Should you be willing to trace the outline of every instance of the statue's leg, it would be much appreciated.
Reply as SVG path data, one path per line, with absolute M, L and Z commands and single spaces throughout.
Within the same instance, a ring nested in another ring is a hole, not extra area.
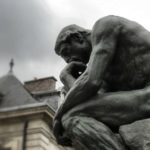
M 69 117 L 76 116 L 79 114 L 82 115 L 86 114 L 86 116 L 91 116 L 89 117 L 94 118 L 98 121 L 102 122 L 106 124 L 110 127 L 113 128 L 117 128 L 122 125 L 131 123 L 134 121 L 150 117 L 150 87 L 148 87 L 140 90 L 130 91 L 118 92 L 110 93 L 106 93 L 98 95 L 98 93 L 96 96 L 92 97 L 92 100 L 90 100 L 72 108 L 67 114 L 71 116 Z
M 84 145 L 88 150 L 126 150 L 125 146 L 122 143 L 122 142 L 107 126 L 91 117 L 79 115 L 70 117 L 71 116 L 67 114 L 63 116 L 62 121 L 63 126 L 65 129 L 69 137 L 78 141 Z
M 150 87 L 147 87 L 147 88 L 139 90 L 132 91 L 126 92 L 106 93 L 102 95 L 98 95 L 94 97 L 90 100 L 73 108 L 64 115 L 62 119 L 62 123 L 69 136 L 75 138 L 80 141 L 83 144 L 90 150 L 98 150 L 99 146 L 102 150 L 108 149 L 108 146 L 110 150 L 125 149 L 123 145 L 121 143 L 117 138 L 107 126 L 102 123 L 104 123 L 110 126 L 111 127 L 118 127 L 121 125 L 130 123 L 136 120 L 138 120 L 150 117 Z

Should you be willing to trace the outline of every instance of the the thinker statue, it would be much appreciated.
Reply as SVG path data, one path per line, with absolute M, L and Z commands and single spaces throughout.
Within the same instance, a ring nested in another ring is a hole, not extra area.
M 149 87 L 150 79 L 150 32 L 137 23 L 118 16 L 107 16 L 97 21 L 91 31 L 75 25 L 71 25 L 64 28 L 59 34 L 56 42 L 55 51 L 59 55 L 68 63 L 61 73 L 60 77 L 65 87 L 68 91 L 64 101 L 56 113 L 54 120 L 54 126 L 53 131 L 58 143 L 64 145 L 69 145 L 72 143 L 69 139 L 75 139 L 79 141 L 89 150 L 124 150 L 128 149 L 116 133 L 121 125 L 129 124 L 135 121 L 144 119 L 150 117 L 150 85 Z M 64 130 L 67 134 L 68 138 L 63 134 Z

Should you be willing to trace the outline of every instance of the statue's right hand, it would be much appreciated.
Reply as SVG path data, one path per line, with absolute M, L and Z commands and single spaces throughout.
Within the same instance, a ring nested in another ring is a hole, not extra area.
M 75 61 L 70 62 L 63 70 L 62 70 L 60 74 L 60 78 L 62 78 L 66 76 L 68 74 L 74 77 L 74 78 L 78 78 L 85 70 L 86 69 L 86 65 L 81 62 Z

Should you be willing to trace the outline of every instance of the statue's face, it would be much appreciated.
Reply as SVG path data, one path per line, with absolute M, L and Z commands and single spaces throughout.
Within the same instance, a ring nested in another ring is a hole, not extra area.
M 89 58 L 91 50 L 91 46 L 88 42 L 87 40 L 83 40 L 82 42 L 74 39 L 75 40 L 70 40 L 69 42 L 63 43 L 61 44 L 60 53 L 61 57 L 68 63 L 70 63 L 72 61 L 76 61 L 83 62 L 81 63 L 87 64 L 87 63 L 89 60 Z

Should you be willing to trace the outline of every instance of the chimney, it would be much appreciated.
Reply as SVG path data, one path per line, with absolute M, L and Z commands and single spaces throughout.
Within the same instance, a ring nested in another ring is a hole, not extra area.
M 40 78 L 41 79 L 35 78 L 33 80 L 24 82 L 25 87 L 32 93 L 37 92 L 42 92 L 55 91 L 56 89 L 56 80 L 57 82 L 56 77 L 55 79 L 52 75 L 52 77 Z

